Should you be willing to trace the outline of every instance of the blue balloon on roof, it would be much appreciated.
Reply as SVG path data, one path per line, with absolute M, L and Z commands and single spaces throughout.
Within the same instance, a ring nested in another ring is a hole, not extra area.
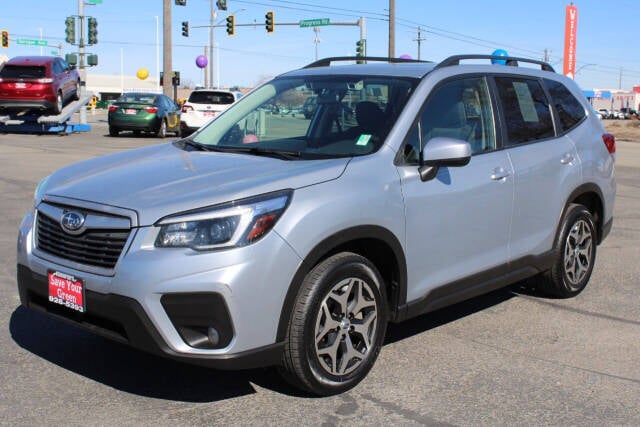
M 507 57 L 509 56 L 506 50 L 502 49 L 497 49 L 491 54 L 494 56 L 500 56 Z M 506 65 L 506 60 L 500 59 L 493 59 L 491 60 L 492 64 Z

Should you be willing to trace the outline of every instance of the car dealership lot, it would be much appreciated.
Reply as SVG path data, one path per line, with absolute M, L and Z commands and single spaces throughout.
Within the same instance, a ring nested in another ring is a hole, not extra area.
M 9 425 L 78 425 L 87 423 L 101 425 L 251 424 L 314 425 L 410 424 L 493 425 L 640 425 L 640 262 L 640 142 L 618 141 L 617 164 L 618 191 L 613 231 L 599 248 L 595 270 L 587 289 L 574 300 L 543 299 L 520 286 L 506 289 L 390 327 L 386 343 L 374 369 L 361 385 L 342 395 L 326 398 L 308 398 L 289 388 L 272 369 L 237 372 L 226 372 L 185 365 L 135 351 L 20 307 L 15 282 L 15 241 L 19 222 L 30 205 L 36 183 L 53 170 L 71 162 L 119 150 L 170 141 L 127 134 L 114 138 L 108 136 L 104 113 L 88 114 L 92 132 L 69 135 L 0 135 L 0 193 L 3 197 L 0 219 L 0 319 L 5 326 L 0 333 L 0 421 Z

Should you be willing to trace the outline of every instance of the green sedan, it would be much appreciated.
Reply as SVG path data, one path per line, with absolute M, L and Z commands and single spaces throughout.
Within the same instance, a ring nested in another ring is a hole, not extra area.
M 166 136 L 167 132 L 173 132 L 176 136 L 180 136 L 180 111 L 177 105 L 168 97 L 162 94 L 150 93 L 135 93 L 125 93 L 111 105 L 108 110 L 109 136 L 117 136 L 120 131 L 133 131 L 137 136 L 141 132 L 150 133 L 162 138 Z

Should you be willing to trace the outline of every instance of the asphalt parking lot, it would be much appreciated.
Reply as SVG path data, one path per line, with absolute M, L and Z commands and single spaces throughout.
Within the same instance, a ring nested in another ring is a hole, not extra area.
M 0 134 L 0 192 L 2 199 L 0 222 L 0 313 L 0 425 L 378 425 L 611 425 L 640 426 L 640 157 L 640 141 L 618 141 L 617 162 L 618 190 L 613 231 L 598 249 L 596 267 L 587 289 L 574 300 L 544 299 L 523 286 L 507 288 L 388 328 L 387 341 L 372 372 L 358 387 L 342 395 L 324 398 L 305 397 L 285 384 L 273 369 L 226 372 L 186 365 L 142 353 L 22 308 L 16 291 L 15 241 L 20 220 L 31 204 L 35 186 L 42 177 L 65 164 L 114 151 L 171 141 L 125 134 L 117 138 L 108 137 L 104 112 L 87 115 L 93 130 L 64 136 Z

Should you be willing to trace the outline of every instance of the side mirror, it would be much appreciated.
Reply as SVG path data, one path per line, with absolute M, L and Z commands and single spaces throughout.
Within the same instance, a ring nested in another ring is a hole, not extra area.
M 442 137 L 435 137 L 428 141 L 421 155 L 421 165 L 419 169 L 420 177 L 423 182 L 433 179 L 437 174 L 439 167 L 460 167 L 468 164 L 471 157 L 471 147 L 469 143 L 465 141 L 452 138 Z

